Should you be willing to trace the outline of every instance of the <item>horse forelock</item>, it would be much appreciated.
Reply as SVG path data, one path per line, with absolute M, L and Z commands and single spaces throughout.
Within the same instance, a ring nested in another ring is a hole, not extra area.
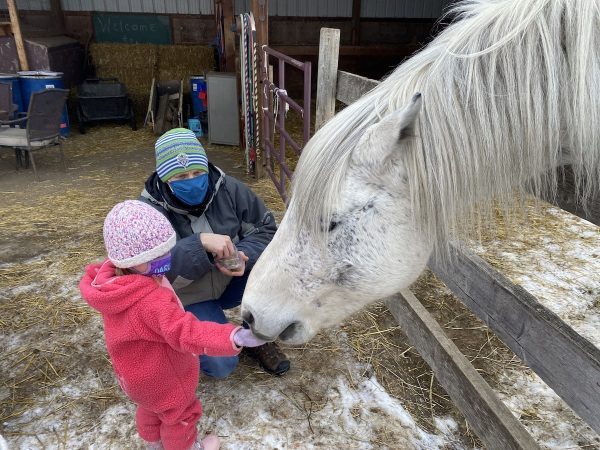
M 449 26 L 423 50 L 398 67 L 374 90 L 336 115 L 308 142 L 294 174 L 293 193 L 290 209 L 302 228 L 322 237 L 341 193 L 353 150 L 366 129 L 388 113 L 400 109 L 417 90 L 423 94 L 423 107 L 417 129 L 418 138 L 407 144 L 404 156 L 416 224 L 436 242 L 445 242 L 474 218 L 473 204 L 478 206 L 478 217 L 484 218 L 494 200 L 508 205 L 514 202 L 515 193 L 554 193 L 557 185 L 556 171 L 550 169 L 558 166 L 566 147 L 573 165 L 577 188 L 582 203 L 597 189 L 600 178 L 600 108 L 597 101 L 600 87 L 600 0 L 471 0 L 459 4 L 450 11 L 460 19 Z

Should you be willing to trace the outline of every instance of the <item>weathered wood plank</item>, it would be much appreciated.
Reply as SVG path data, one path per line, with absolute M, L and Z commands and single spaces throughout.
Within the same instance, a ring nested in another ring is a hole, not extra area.
M 596 431 L 600 432 L 600 350 L 576 332 L 556 315 L 538 302 L 535 297 L 491 267 L 478 256 L 463 248 L 452 247 L 452 263 L 446 266 L 431 259 L 428 265 L 452 291 L 482 320 L 488 325 L 518 357 L 533 370 L 585 421 Z
M 321 28 L 319 46 L 318 72 L 316 102 L 316 108 L 315 131 L 318 129 L 335 114 L 335 93 L 339 55 L 340 33 L 340 29 L 325 28 Z
M 251 0 L 251 11 L 254 17 L 256 29 L 256 34 L 255 41 L 257 52 L 256 56 L 257 74 L 259 86 L 263 86 L 260 82 L 260 58 L 258 53 L 263 45 L 268 45 L 269 28 L 268 13 L 269 9 L 268 4 L 268 0 Z M 264 99 L 261 91 L 262 87 L 257 87 L 258 103 L 258 113 L 256 117 L 256 129 L 259 139 L 259 151 L 257 155 L 257 159 L 255 167 L 255 174 L 257 179 L 265 177 L 264 168 L 266 163 L 265 154 L 265 137 L 263 131 L 265 127 L 263 123 L 265 117 L 259 112 L 263 111 L 263 107 L 268 106 L 263 104 Z
M 345 104 L 351 104 L 367 92 L 377 86 L 380 82 L 344 71 L 338 71 L 337 78 L 336 95 L 336 99 L 339 100 Z
M 28 71 L 29 69 L 26 51 L 20 25 L 20 21 L 16 4 L 15 0 L 7 0 L 8 9 L 11 23 L 11 27 L 14 35 L 21 71 Z
M 432 369 L 436 377 L 458 408 L 463 414 L 477 435 L 488 449 L 538 449 L 539 447 L 531 436 L 496 395 L 490 387 L 451 340 L 446 336 L 441 327 L 414 295 L 409 291 L 402 291 L 401 293 L 386 300 L 386 304 L 415 348 Z

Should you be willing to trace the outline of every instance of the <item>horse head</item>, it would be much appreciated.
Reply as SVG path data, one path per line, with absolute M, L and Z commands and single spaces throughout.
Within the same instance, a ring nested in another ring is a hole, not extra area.
M 597 101 L 600 75 L 600 0 L 513 0 L 459 1 L 451 12 L 456 19 L 422 50 L 401 64 L 374 89 L 339 112 L 312 137 L 304 149 L 294 175 L 290 205 L 277 234 L 252 271 L 241 307 L 244 317 L 262 337 L 296 343 L 310 339 L 319 329 L 335 324 L 367 304 L 408 286 L 420 273 L 435 245 L 436 256 L 443 256 L 448 242 L 467 236 L 476 222 L 491 219 L 497 206 L 514 207 L 516 196 L 556 194 L 558 178 L 556 169 L 569 153 L 579 203 L 583 204 L 600 190 L 600 105 Z M 405 107 L 405 102 L 418 90 L 426 100 L 422 108 L 419 94 Z
M 280 339 L 288 344 L 308 341 L 320 329 L 338 323 L 371 302 L 392 294 L 412 283 L 423 270 L 431 250 L 431 245 L 416 228 L 413 218 L 404 161 L 410 140 L 418 139 L 414 131 L 421 105 L 421 94 L 416 94 L 405 108 L 387 115 L 366 129 L 349 153 L 344 173 L 340 178 L 335 194 L 312 199 L 319 207 L 307 208 L 304 202 L 297 201 L 295 192 L 277 233 L 251 272 L 242 305 L 242 316 L 257 335 L 269 340 Z M 321 149 L 307 148 L 300 159 L 294 177 L 310 176 L 314 167 L 310 158 Z M 335 124 L 337 116 L 319 132 L 324 133 Z M 332 180 L 322 180 L 322 186 Z

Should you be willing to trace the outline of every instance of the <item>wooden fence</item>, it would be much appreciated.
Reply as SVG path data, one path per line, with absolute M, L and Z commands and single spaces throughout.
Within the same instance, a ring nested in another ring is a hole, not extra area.
M 452 246 L 453 264 L 450 268 L 431 260 L 428 266 L 518 357 L 534 371 L 585 421 L 600 434 L 600 350 L 579 334 L 525 290 L 513 283 L 480 258 L 462 247 Z M 538 449 L 537 443 L 508 409 L 465 357 L 445 334 L 442 328 L 410 291 L 406 290 L 386 300 L 386 304 L 413 345 L 431 367 L 438 380 L 484 444 L 491 449 Z M 316 117 L 317 128 L 333 116 L 336 100 L 349 105 L 380 82 L 337 70 L 339 30 L 322 28 L 319 54 Z

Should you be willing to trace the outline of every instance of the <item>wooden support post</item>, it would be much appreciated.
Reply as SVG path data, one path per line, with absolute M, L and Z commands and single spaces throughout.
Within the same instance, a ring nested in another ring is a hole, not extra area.
M 351 41 L 351 45 L 356 46 L 360 45 L 360 34 L 361 36 L 360 23 L 361 0 L 353 0 L 352 7 L 352 20 Z
M 56 31 L 61 34 L 64 34 L 65 30 L 64 19 L 63 13 L 61 5 L 61 0 L 51 0 L 51 9 L 53 16 L 53 21 L 56 26 Z
M 17 8 L 16 7 L 15 0 L 7 0 L 7 4 L 8 6 L 11 23 L 12 31 L 14 35 L 21 70 L 26 72 L 29 68 L 26 53 L 23 39 L 21 31 Z
M 439 382 L 444 388 L 454 403 L 465 417 L 486 448 L 502 450 L 517 449 L 539 449 L 537 443 L 508 409 L 451 340 L 447 337 L 438 323 L 410 291 L 406 290 L 386 300 L 386 304 L 400 325 L 402 330 L 419 353 L 432 369 Z
M 261 49 L 262 45 L 268 45 L 269 40 L 268 35 L 269 30 L 268 25 L 268 0 L 251 0 L 251 11 L 253 15 L 256 28 L 256 34 L 255 41 L 257 46 L 256 51 L 256 59 L 258 82 L 256 89 L 258 97 L 258 114 L 256 126 L 259 131 L 259 141 L 258 143 L 260 150 L 256 163 L 256 178 L 261 178 L 265 176 L 265 172 L 264 168 L 266 163 L 265 156 L 265 137 L 263 131 L 263 117 L 262 113 L 263 103 L 261 74 L 261 70 L 260 66 L 261 62 Z
M 228 72 L 236 72 L 235 55 L 236 57 L 235 46 L 235 36 L 232 30 L 232 25 L 234 22 L 234 4 L 233 0 L 222 0 L 223 16 L 223 35 L 224 43 L 225 65 L 225 70 Z
M 339 49 L 340 41 L 340 29 L 321 28 L 320 35 L 317 88 L 315 130 L 317 130 L 328 120 L 335 114 L 335 101 L 337 78 Z

